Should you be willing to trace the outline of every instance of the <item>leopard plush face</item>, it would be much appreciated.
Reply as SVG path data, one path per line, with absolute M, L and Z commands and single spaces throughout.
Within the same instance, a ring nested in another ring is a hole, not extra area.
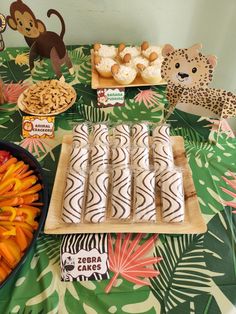
M 216 64 L 216 56 L 206 56 L 202 55 L 199 51 L 202 45 L 197 44 L 187 49 L 175 49 L 170 45 L 168 44 L 163 47 L 162 52 L 164 58 L 165 58 L 162 64 L 161 73 L 163 79 L 169 84 L 173 84 L 176 86 L 184 88 L 194 88 L 207 87 L 212 79 L 213 71 Z

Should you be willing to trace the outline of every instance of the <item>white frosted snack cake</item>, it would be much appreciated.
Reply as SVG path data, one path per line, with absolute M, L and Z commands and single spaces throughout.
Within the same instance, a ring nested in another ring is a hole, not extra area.
M 109 177 L 109 173 L 105 171 L 101 172 L 102 171 L 91 170 L 89 174 L 89 179 L 88 192 L 85 212 L 84 219 L 86 222 L 93 223 L 97 223 L 104 222 L 106 218 L 107 205 L 108 201 L 108 191 Z
M 70 155 L 69 168 L 71 168 L 76 171 L 80 171 L 81 169 L 86 170 L 89 164 L 89 151 L 88 146 L 84 146 L 80 147 L 79 146 L 75 146 L 73 147 Z
M 97 55 L 101 57 L 108 58 L 115 58 L 117 56 L 117 52 L 118 52 L 116 47 L 112 45 L 104 45 L 99 43 L 95 43 L 93 49 L 94 47 L 94 51 L 95 55 Z
M 137 72 L 135 69 L 128 66 L 116 64 L 112 66 L 111 70 L 114 80 L 118 83 L 122 85 L 128 85 L 133 82 L 136 77 L 137 73 Z
M 147 123 L 134 123 L 131 129 L 132 137 L 132 142 L 133 146 L 144 147 L 149 147 L 149 132 Z
M 132 165 L 134 169 L 144 169 L 148 170 L 150 168 L 149 157 L 149 148 L 141 147 L 133 147 L 132 150 L 132 154 L 131 152 L 132 158 Z
M 128 167 L 130 164 L 130 149 L 125 147 L 121 147 L 117 146 L 119 147 L 113 147 L 111 151 L 112 152 L 111 157 L 112 155 L 111 162 L 113 167 Z
M 117 146 L 129 148 L 130 146 L 130 128 L 128 124 L 122 123 L 124 124 L 119 124 L 114 127 L 113 130 L 113 147 L 117 147 Z
M 83 146 L 87 146 L 89 143 L 89 129 L 88 124 L 84 123 L 79 123 L 81 124 L 77 124 L 73 129 L 72 133 L 73 139 L 72 138 L 73 144 L 73 146 L 78 146 L 82 147 Z
M 94 124 L 92 128 L 92 143 L 95 145 L 109 145 L 109 129 L 107 124 L 103 123 L 96 123 L 98 124 Z
M 184 219 L 184 200 L 183 181 L 182 174 L 180 170 L 175 168 L 176 169 L 168 169 L 162 173 L 161 184 L 161 189 L 162 211 L 162 220 L 165 222 L 182 222 Z
M 129 219 L 131 214 L 131 200 L 132 202 L 131 192 L 132 174 L 130 169 L 128 168 L 115 168 L 112 172 L 112 185 L 111 208 L 111 218 L 116 219 Z
M 115 64 L 116 64 L 116 60 L 115 62 L 112 58 L 103 58 L 95 55 L 94 60 L 95 67 L 99 74 L 103 77 L 108 78 L 112 77 L 111 67 Z
M 77 172 L 75 171 L 71 168 L 68 173 L 66 181 L 66 185 L 64 194 L 64 198 L 62 210 L 62 218 L 64 222 L 69 223 L 80 223 L 81 221 L 81 216 L 85 205 L 86 191 L 87 174 L 81 171 Z
M 109 146 L 101 145 L 95 145 L 91 147 L 90 152 L 90 165 L 93 170 L 106 170 L 109 164 L 110 153 L 110 149 Z
M 154 144 L 165 143 L 169 144 L 171 143 L 170 138 L 170 126 L 167 124 L 163 124 L 165 125 L 159 125 L 154 128 L 153 133 L 153 142 Z
M 156 200 L 155 191 L 155 172 L 148 170 L 142 170 L 140 171 L 136 171 L 134 177 L 135 204 L 134 207 L 134 221 L 147 222 L 156 222 L 156 205 L 155 198 Z

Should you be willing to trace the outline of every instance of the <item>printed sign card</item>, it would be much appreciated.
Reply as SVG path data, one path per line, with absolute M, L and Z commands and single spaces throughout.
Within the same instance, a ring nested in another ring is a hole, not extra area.
M 45 117 L 39 116 L 41 117 L 31 116 L 25 116 L 23 117 L 22 128 L 22 134 L 24 138 L 32 137 L 35 138 L 54 138 L 54 126 L 55 118 L 53 117 Z
M 61 276 L 61 281 L 76 281 L 99 280 L 104 280 L 109 278 L 108 267 L 108 253 L 107 238 L 107 234 L 76 234 L 72 235 L 65 235 L 62 240 L 60 252 Z
M 100 88 L 102 89 L 97 89 L 97 106 L 101 108 L 108 107 L 120 106 L 124 106 L 125 104 L 125 89 L 123 88 Z

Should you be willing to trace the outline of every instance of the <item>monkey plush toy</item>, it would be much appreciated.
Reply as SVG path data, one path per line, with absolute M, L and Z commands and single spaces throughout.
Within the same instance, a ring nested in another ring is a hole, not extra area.
M 36 57 L 45 58 L 50 58 L 52 65 L 53 69 L 57 76 L 61 81 L 64 81 L 64 78 L 61 72 L 61 65 L 65 63 L 69 69 L 69 73 L 73 74 L 74 70 L 70 59 L 66 50 L 65 45 L 63 41 L 63 37 L 65 33 L 65 24 L 63 19 L 61 15 L 56 10 L 50 9 L 47 13 L 48 18 L 53 14 L 59 17 L 62 27 L 61 34 L 59 35 L 54 32 L 47 31 L 45 25 L 41 20 L 37 19 L 31 9 L 20 0 L 17 0 L 11 4 L 10 9 L 10 16 L 7 16 L 7 22 L 10 27 L 14 30 L 18 31 L 24 36 L 26 41 L 30 48 L 29 60 L 30 70 L 32 71 L 34 67 L 34 61 Z

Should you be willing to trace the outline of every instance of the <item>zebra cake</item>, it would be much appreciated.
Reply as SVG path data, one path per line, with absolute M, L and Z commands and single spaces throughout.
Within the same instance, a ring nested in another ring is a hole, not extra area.
M 159 145 L 157 144 L 164 143 L 170 144 L 170 126 L 166 124 L 158 126 L 156 126 L 153 131 L 153 143 Z
M 109 146 L 96 145 L 91 147 L 90 164 L 92 169 L 102 170 L 103 169 L 107 169 L 109 162 L 110 155 L 110 151 Z
M 146 170 L 142 170 L 137 172 L 136 171 L 134 178 L 134 184 L 135 198 L 134 219 L 135 221 L 146 222 L 155 222 L 156 220 L 156 214 L 155 191 L 155 172 L 153 171 Z
M 140 147 L 136 147 L 132 149 L 132 163 L 133 167 L 137 169 L 138 168 L 144 169 L 148 170 L 150 165 L 149 162 L 149 148 Z
M 130 151 L 128 148 L 124 147 L 117 147 L 112 149 L 112 156 L 111 160 L 113 168 L 114 167 L 125 167 L 129 166 L 130 162 Z
M 74 146 L 73 148 L 72 146 L 71 156 L 70 154 L 69 168 L 71 168 L 76 171 L 80 171 L 82 169 L 87 169 L 89 162 L 89 151 L 88 147 L 82 147 Z
M 162 174 L 161 183 L 161 188 L 162 210 L 162 220 L 165 222 L 182 222 L 184 219 L 184 200 L 183 183 L 182 174 L 179 170 L 175 168 L 176 169 L 168 169 Z
M 85 213 L 84 220 L 87 222 L 93 223 L 97 223 L 104 222 L 106 218 L 106 214 L 108 199 L 108 191 L 109 177 L 109 173 L 104 171 L 104 172 L 97 171 L 95 170 L 91 170 L 89 175 L 89 179 L 88 192 Z
M 129 148 L 130 146 L 130 129 L 129 125 L 125 124 L 119 124 L 113 128 L 113 146 L 116 147 L 122 147 Z
M 73 128 L 73 146 L 77 147 L 77 146 L 81 147 L 86 146 L 89 144 L 89 129 L 87 124 L 86 123 L 82 123 L 77 125 Z
M 145 123 L 137 123 L 132 125 L 132 136 L 133 146 L 143 147 L 144 148 L 148 148 L 149 146 L 149 136 L 148 125 Z
M 104 124 L 94 124 L 92 130 L 92 141 L 94 145 L 103 145 L 108 146 L 109 144 L 109 134 L 108 125 Z
M 115 168 L 112 172 L 112 185 L 111 208 L 111 214 L 112 218 L 117 219 L 126 219 L 130 218 L 131 212 L 131 190 L 132 174 L 130 169 L 128 168 Z
M 77 172 L 71 168 L 68 173 L 66 181 L 66 186 L 64 195 L 64 199 L 62 211 L 62 218 L 64 222 L 69 223 L 80 223 L 81 221 L 81 215 L 84 209 L 86 193 L 86 187 L 87 177 L 86 173 L 80 171 L 80 173 Z
M 160 189 L 161 181 L 161 174 L 165 169 L 174 167 L 174 161 L 172 149 L 170 143 L 160 143 L 154 146 L 153 155 L 153 162 L 154 168 L 156 171 L 156 183 L 158 188 Z

